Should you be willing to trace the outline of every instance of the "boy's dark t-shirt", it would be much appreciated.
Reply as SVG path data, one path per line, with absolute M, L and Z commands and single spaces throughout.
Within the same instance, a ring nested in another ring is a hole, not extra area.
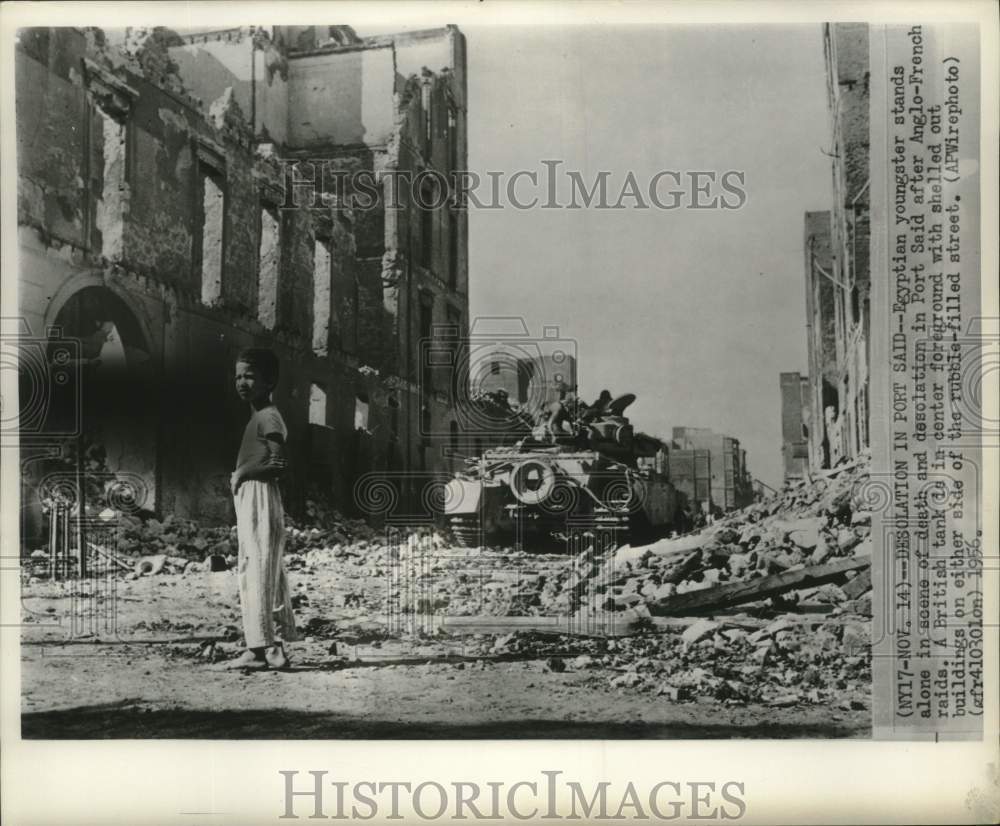
M 276 406 L 272 404 L 258 410 L 255 410 L 247 424 L 244 432 L 237 459 L 236 467 L 239 468 L 251 462 L 265 461 L 269 455 L 266 437 L 271 434 L 280 434 L 283 440 L 287 439 L 287 429 L 282 417 Z

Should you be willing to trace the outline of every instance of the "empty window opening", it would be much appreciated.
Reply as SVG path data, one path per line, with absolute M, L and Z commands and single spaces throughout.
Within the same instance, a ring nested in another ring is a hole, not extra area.
M 327 410 L 327 395 L 325 390 L 321 384 L 313 383 L 310 388 L 309 409 L 309 423 L 312 424 L 326 426 L 327 422 L 326 412 Z
M 331 312 L 331 278 L 332 258 L 330 244 L 316 239 L 314 249 L 314 293 L 313 316 L 312 347 L 315 355 L 327 356 L 329 348 Z
M 124 199 L 126 160 L 126 128 L 124 123 L 117 120 L 99 108 L 102 122 L 103 140 L 102 144 L 103 182 L 100 202 L 96 205 L 95 224 L 101 235 L 101 255 L 109 260 L 119 260 L 123 250 Z
M 367 431 L 369 423 L 369 405 L 367 396 L 364 394 L 358 394 L 356 398 L 354 424 L 356 430 L 360 430 Z
M 267 329 L 272 329 L 276 326 L 277 316 L 278 280 L 280 257 L 279 221 L 276 208 L 264 207 L 260 213 L 259 274 L 258 289 L 258 319 Z
M 213 306 L 221 299 L 222 287 L 224 207 L 224 193 L 220 181 L 205 168 L 201 174 L 203 202 L 202 207 L 201 268 L 201 302 L 207 306 Z

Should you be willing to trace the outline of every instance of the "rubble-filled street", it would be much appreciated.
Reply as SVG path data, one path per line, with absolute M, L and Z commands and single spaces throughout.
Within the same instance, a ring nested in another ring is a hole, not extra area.
M 385 533 L 313 508 L 310 527 L 289 526 L 286 558 L 301 639 L 289 645 L 291 668 L 257 673 L 219 672 L 208 667 L 238 651 L 240 636 L 234 539 L 227 528 L 203 529 L 186 521 L 125 520 L 118 556 L 109 556 L 107 580 L 49 581 L 44 553 L 23 566 L 23 736 L 44 738 L 109 737 L 867 737 L 869 730 L 870 516 L 863 501 L 867 466 L 864 462 L 826 472 L 825 476 L 723 518 L 695 533 L 639 547 L 624 546 L 604 558 L 451 547 L 444 535 L 430 532 L 387 543 Z M 79 633 L 88 622 L 110 630 Z

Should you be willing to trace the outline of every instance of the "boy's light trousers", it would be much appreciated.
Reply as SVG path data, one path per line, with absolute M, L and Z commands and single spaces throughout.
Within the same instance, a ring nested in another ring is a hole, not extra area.
M 239 594 L 246 645 L 249 649 L 274 645 L 277 633 L 285 642 L 297 639 L 286 572 L 283 563 L 283 554 L 285 542 L 284 515 L 279 487 L 275 481 L 248 480 L 242 483 L 235 496 L 239 552 L 238 557 Z

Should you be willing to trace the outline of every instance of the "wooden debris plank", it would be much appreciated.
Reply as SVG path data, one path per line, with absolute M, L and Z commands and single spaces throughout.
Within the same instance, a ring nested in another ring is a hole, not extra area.
M 859 572 L 853 579 L 840 586 L 845 595 L 851 600 L 853 600 L 859 597 L 871 588 L 871 574 L 870 569 Z
M 646 604 L 651 613 L 661 615 L 684 616 L 709 612 L 713 610 L 765 599 L 793 590 L 822 584 L 842 578 L 845 573 L 870 566 L 870 558 L 851 557 L 831 563 L 811 566 L 743 582 L 729 584 L 673 596 L 663 600 Z
M 639 633 L 643 624 L 632 614 L 624 611 L 621 615 L 605 614 L 592 617 L 585 617 L 566 615 L 541 617 L 507 616 L 440 617 L 440 629 L 453 635 L 474 634 L 505 634 L 523 631 L 546 634 L 582 636 L 624 636 Z M 683 630 L 704 617 L 655 616 L 646 619 L 645 623 L 650 630 L 658 631 Z M 774 622 L 773 618 L 764 619 L 745 616 L 719 618 L 725 627 L 762 628 Z M 786 618 L 794 624 L 819 625 L 832 620 L 824 614 L 803 614 Z
M 661 577 L 661 584 L 677 584 L 687 577 L 687 575 L 697 567 L 701 558 L 701 551 L 694 551 L 688 556 L 680 559 L 668 569 L 662 570 Z
M 116 564 L 123 569 L 131 571 L 134 566 L 123 561 L 106 548 L 100 545 L 98 545 L 88 540 L 87 544 L 90 548 Z
M 791 610 L 807 614 L 830 614 L 837 606 L 830 603 L 808 602 L 800 602 Z

